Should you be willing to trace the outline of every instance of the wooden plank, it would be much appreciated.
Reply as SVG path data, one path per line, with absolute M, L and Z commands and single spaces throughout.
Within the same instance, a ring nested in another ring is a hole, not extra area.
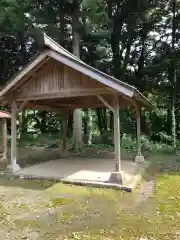
M 54 60 L 55 61 L 50 61 L 44 66 L 36 72 L 36 74 L 27 81 L 26 82 L 23 86 L 19 88 L 18 93 L 17 91 L 18 98 L 23 97 L 33 96 L 37 94 L 56 93 L 61 93 L 65 91 L 72 90 L 79 92 L 80 91 L 95 89 L 101 89 L 105 88 L 106 89 L 103 84 L 93 80 L 92 79 L 69 67 L 59 63 L 58 62 Z M 82 78 L 83 75 L 83 80 Z

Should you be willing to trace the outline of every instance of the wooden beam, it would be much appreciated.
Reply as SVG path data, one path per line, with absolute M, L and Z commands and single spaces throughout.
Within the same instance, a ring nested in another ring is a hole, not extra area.
M 59 112 L 60 110 L 61 109 L 56 107 L 55 109 L 52 105 L 51 107 L 51 103 L 50 105 L 46 105 L 34 103 L 28 103 L 27 106 L 27 108 L 37 110 L 45 110 L 51 112 Z
M 28 100 L 26 100 L 22 102 L 17 110 L 17 112 L 21 112 L 25 106 L 28 102 Z
M 119 95 L 115 95 L 114 98 L 114 143 L 115 155 L 116 167 L 115 171 L 118 172 L 122 171 L 121 170 L 121 157 L 120 140 L 120 122 L 119 109 L 120 111 L 119 104 Z
M 96 89 L 80 89 L 82 90 L 75 89 L 77 90 L 70 89 L 72 90 L 67 90 L 65 89 L 60 92 L 55 92 L 39 94 L 31 96 L 21 96 L 16 98 L 15 100 L 18 102 L 18 101 L 31 100 L 55 99 L 68 98 L 74 97 L 89 96 L 94 96 L 100 93 L 101 94 L 109 94 L 109 93 L 106 89 L 98 88 Z
M 131 103 L 131 105 L 135 107 L 135 110 L 138 106 L 138 105 L 136 101 L 137 100 L 135 100 L 132 98 L 126 97 L 128 96 L 121 95 L 122 98 L 126 100 L 126 101 Z
M 103 103 L 104 103 L 104 105 L 108 108 L 113 112 L 114 112 L 114 109 L 102 96 L 98 95 L 97 94 L 98 99 Z
M 59 102 L 58 104 L 58 102 L 55 104 L 50 102 L 49 104 L 47 101 L 46 105 L 47 103 L 48 105 L 53 107 L 56 108 L 62 108 L 60 107 L 69 108 L 73 108 L 73 107 L 78 105 L 76 104 L 74 104 L 70 103 L 72 104 L 68 103 L 63 103 Z M 41 104 L 40 102 L 39 105 Z
M 129 105 L 135 106 L 133 107 L 137 106 L 137 101 L 132 98 L 132 97 L 124 95 L 125 94 L 120 94 L 118 95 L 126 101 L 127 102 L 131 104 Z M 114 90 L 109 88 L 109 92 L 110 90 L 112 94 L 115 94 Z
M 89 103 L 85 100 L 82 101 L 82 103 L 77 103 L 75 102 L 74 104 L 57 102 L 57 103 L 45 101 L 44 102 L 44 104 L 40 103 L 43 102 L 43 101 L 39 102 L 40 101 L 34 102 L 30 101 L 32 102 L 27 103 L 26 108 L 37 110 L 41 110 L 43 109 L 50 112 L 56 112 L 67 111 L 67 109 L 72 111 L 73 109 L 84 108 L 103 108 L 104 106 L 104 104 L 102 102 L 98 103 L 93 103 L 89 102 Z
M 63 113 L 66 117 L 66 118 L 72 113 L 72 109 L 68 108 L 70 107 L 64 106 L 60 106 L 62 105 L 56 106 L 58 105 L 54 106 L 54 105 L 50 103 L 48 104 L 49 103 L 44 104 L 33 102 L 35 103 L 31 102 L 27 104 L 26 108 L 37 110 L 43 110 L 41 109 L 51 112 L 57 112 L 62 113 L 63 111 Z
M 37 110 L 41 110 L 43 109 L 50 112 L 61 112 L 63 110 L 67 110 L 67 108 L 70 110 L 72 110 L 80 108 L 102 108 L 105 106 L 101 104 L 80 104 L 76 105 L 78 104 L 71 105 L 67 104 L 69 105 L 63 104 L 59 104 L 55 106 L 54 105 L 49 103 L 48 105 L 48 103 L 44 104 L 36 103 L 30 103 L 28 104 L 27 104 L 26 108 Z
M 75 108 L 83 107 L 86 108 L 86 107 L 91 108 L 99 107 L 103 108 L 104 107 L 104 103 L 97 98 L 97 96 L 81 96 L 83 97 L 71 98 L 67 98 L 61 99 L 63 98 L 57 99 L 49 99 L 42 101 L 44 100 L 40 100 L 36 101 L 40 104 L 42 103 L 43 104 L 50 105 L 52 102 L 53 106 L 54 106 L 58 108 L 62 106 L 62 107 Z M 113 98 L 112 94 L 110 95 L 106 95 L 102 97 L 106 100 L 106 102 L 113 107 Z M 121 98 L 120 101 L 120 106 L 122 107 L 127 105 L 128 103 L 128 102 Z

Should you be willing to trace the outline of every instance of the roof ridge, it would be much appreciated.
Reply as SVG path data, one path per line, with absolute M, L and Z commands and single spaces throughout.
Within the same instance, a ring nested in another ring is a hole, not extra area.
M 46 40 L 47 39 L 51 41 L 52 43 L 53 41 L 53 45 L 54 44 L 61 49 L 66 53 L 72 57 L 78 60 L 79 61 L 81 61 L 80 58 L 79 58 L 63 47 L 59 44 L 53 39 L 46 34 L 44 32 L 44 42 L 46 46 L 51 47 L 53 46 L 49 46 L 49 45 Z

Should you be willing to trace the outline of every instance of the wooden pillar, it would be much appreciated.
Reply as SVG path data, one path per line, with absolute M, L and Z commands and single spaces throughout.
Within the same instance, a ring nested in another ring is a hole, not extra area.
M 2 143 L 3 151 L 3 155 L 2 159 L 5 160 L 7 159 L 7 122 L 6 118 L 3 118 L 2 121 Z
M 18 164 L 17 163 L 17 146 L 16 146 L 17 144 L 16 139 L 17 131 L 16 127 L 17 113 L 17 106 L 16 102 L 13 102 L 11 106 L 11 163 L 7 168 L 8 170 L 12 172 L 16 172 L 16 171 L 20 170 L 20 168 Z
M 116 166 L 115 170 L 116 172 L 120 172 L 121 170 L 121 157 L 120 140 L 120 122 L 119 109 L 120 111 L 119 102 L 119 96 L 117 95 L 115 96 L 114 97 L 114 146 L 115 154 Z
M 135 162 L 140 163 L 144 162 L 144 157 L 141 152 L 141 129 L 140 114 L 140 108 L 138 107 L 136 107 L 136 123 L 137 127 L 136 125 L 137 133 L 137 153 L 135 158 Z
M 140 120 L 140 114 L 138 114 L 140 113 L 136 114 L 137 130 L 137 156 L 141 156 L 141 128 L 140 123 L 141 125 Z

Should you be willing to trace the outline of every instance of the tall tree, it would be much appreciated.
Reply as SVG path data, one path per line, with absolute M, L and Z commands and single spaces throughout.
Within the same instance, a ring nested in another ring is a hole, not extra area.
M 76 57 L 80 58 L 80 8 L 79 1 L 77 0 L 75 0 L 73 3 L 72 23 L 72 29 L 73 41 L 72 43 L 73 53 Z M 82 133 L 83 135 L 82 126 L 82 110 L 80 109 L 75 109 L 73 115 L 73 149 L 76 150 L 81 150 L 83 145 L 83 138 Z
M 175 52 L 176 34 L 176 0 L 172 0 L 172 51 L 171 60 L 171 64 L 170 68 L 171 68 L 170 72 L 170 76 L 172 84 L 172 131 L 173 145 L 174 151 L 176 148 L 176 113 L 175 109 L 176 103 L 176 65 Z

